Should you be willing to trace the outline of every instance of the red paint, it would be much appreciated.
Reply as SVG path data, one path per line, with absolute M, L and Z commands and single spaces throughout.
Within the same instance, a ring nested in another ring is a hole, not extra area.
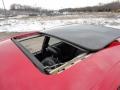
M 53 75 L 47 75 L 40 72 L 31 62 L 21 51 L 10 39 L 8 40 L 2 41 L 0 44 L 0 90 L 116 90 L 117 87 L 120 83 L 120 76 L 119 78 L 120 72 L 120 54 L 119 56 L 120 50 L 120 45 L 109 48 L 106 49 L 98 52 L 89 57 L 85 60 L 82 61 L 68 69 L 63 72 L 59 74 Z
M 36 32 L 28 32 L 20 34 L 13 36 L 11 36 L 17 39 L 19 39 L 27 37 L 34 35 L 38 35 L 40 33 Z
M 5 38 L 0 39 L 0 41 L 2 41 L 6 40 L 10 38 L 14 38 L 13 37 L 17 39 L 25 38 L 26 37 L 34 35 L 38 35 L 40 33 L 38 32 L 21 32 L 23 33 L 19 33 L 14 35 L 9 36 Z
M 111 47 L 115 46 L 120 45 L 120 41 L 117 40 L 113 42 L 108 46 Z

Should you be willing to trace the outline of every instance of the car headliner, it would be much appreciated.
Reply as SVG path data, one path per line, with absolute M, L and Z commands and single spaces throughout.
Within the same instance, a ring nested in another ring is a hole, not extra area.
M 42 31 L 42 33 L 46 34 L 62 39 L 74 44 L 75 44 L 75 45 L 88 50 L 91 51 L 97 51 L 104 48 L 105 47 L 116 39 L 120 37 L 120 30 L 107 27 L 101 26 L 90 25 L 82 24 L 71 24 L 73 25 L 68 25 L 62 26 L 55 28 L 54 28 L 47 30 Z

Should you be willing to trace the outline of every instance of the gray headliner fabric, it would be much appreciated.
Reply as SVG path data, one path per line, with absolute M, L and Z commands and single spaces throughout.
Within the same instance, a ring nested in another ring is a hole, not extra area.
M 72 24 L 74 25 L 70 25 L 62 26 L 48 30 L 42 31 L 43 33 L 51 35 L 62 39 L 72 43 L 83 48 L 91 51 L 95 51 L 99 50 L 103 48 L 109 44 L 114 40 L 120 37 L 120 30 L 106 27 L 102 26 L 87 25 L 79 24 Z

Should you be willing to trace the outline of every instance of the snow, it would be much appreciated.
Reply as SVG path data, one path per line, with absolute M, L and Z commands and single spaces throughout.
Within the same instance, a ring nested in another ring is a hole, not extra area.
M 62 25 L 71 24 L 79 23 L 82 24 L 87 24 L 102 25 L 108 27 L 110 27 L 120 29 L 120 19 L 119 17 L 115 18 L 95 18 L 92 17 L 88 18 L 84 18 L 74 19 L 58 20 L 48 20 L 34 19 L 35 18 L 29 19 L 13 19 L 13 18 L 6 20 L 1 20 L 0 23 L 0 32 L 19 32 L 34 31 L 39 31 L 41 30 L 50 28 Z

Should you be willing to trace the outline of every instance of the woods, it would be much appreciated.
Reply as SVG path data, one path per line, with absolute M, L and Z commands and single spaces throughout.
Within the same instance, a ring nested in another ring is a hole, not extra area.
M 106 4 L 99 3 L 99 5 L 94 6 L 90 7 L 76 8 L 71 8 L 61 9 L 58 11 L 62 13 L 63 12 L 120 12 L 120 2 L 118 1 L 115 2 L 113 2 Z
M 73 15 L 78 14 L 80 14 L 82 12 L 120 12 L 120 2 L 118 1 L 114 2 L 113 2 L 106 4 L 99 3 L 98 5 L 94 6 L 83 7 L 73 8 L 67 8 L 56 10 L 52 10 L 44 9 L 40 7 L 31 6 L 18 4 L 13 4 L 11 5 L 9 10 L 6 10 L 6 13 L 8 17 L 11 16 L 23 15 L 34 16 L 49 16 L 64 15 L 70 15 L 75 14 Z M 0 17 L 4 16 L 5 14 L 4 9 L 0 9 Z

